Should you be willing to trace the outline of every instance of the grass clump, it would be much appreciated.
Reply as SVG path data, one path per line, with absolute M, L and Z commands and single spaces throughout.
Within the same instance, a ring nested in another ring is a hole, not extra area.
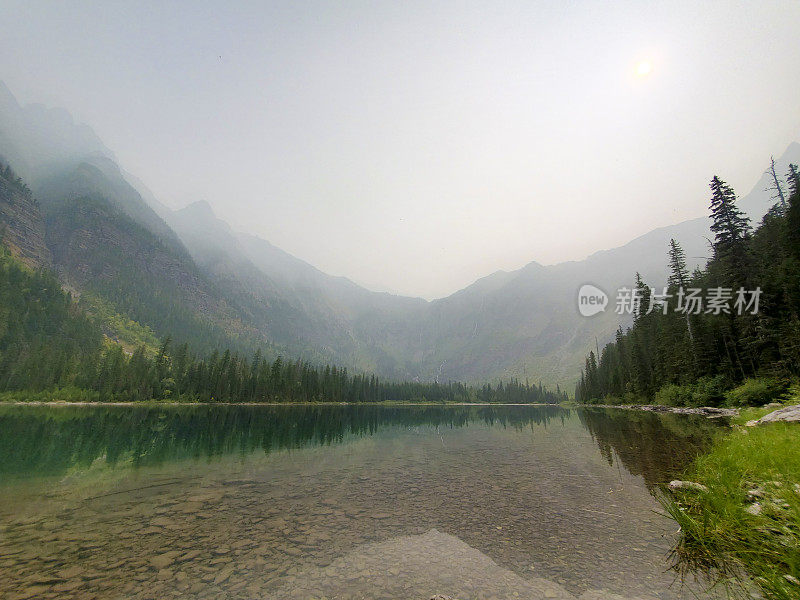
M 722 434 L 715 441 L 709 453 L 698 458 L 685 478 L 706 486 L 707 490 L 680 489 L 665 494 L 663 499 L 666 509 L 681 526 L 680 538 L 674 550 L 675 568 L 685 575 L 687 571 L 700 572 L 716 584 L 725 583 L 732 596 L 750 597 L 755 585 L 766 599 L 800 599 L 800 423 L 772 423 L 750 428 L 741 426 L 748 420 L 756 419 L 770 411 L 762 409 L 746 409 L 737 420 L 733 430 Z

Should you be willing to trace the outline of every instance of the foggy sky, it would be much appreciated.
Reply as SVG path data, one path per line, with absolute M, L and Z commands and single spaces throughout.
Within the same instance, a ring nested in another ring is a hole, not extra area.
M 202 198 L 236 229 L 258 235 L 327 272 L 347 276 L 367 286 L 431 298 L 446 295 L 497 269 L 515 269 L 533 260 L 546 264 L 582 258 L 597 250 L 617 246 L 653 228 L 706 214 L 709 178 L 717 173 L 744 195 L 756 181 L 770 159 L 800 137 L 800 2 L 583 3 L 541 2 L 195 2 L 0 2 L 0 77 L 20 100 L 64 107 L 95 130 L 125 168 L 144 182 L 164 204 L 176 208 Z M 650 60 L 654 72 L 644 79 L 633 75 L 639 60 Z

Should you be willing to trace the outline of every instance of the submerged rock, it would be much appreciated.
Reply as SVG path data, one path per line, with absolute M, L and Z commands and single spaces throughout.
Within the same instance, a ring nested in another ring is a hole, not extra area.
M 800 422 L 800 405 L 791 405 L 771 412 L 757 420 L 753 420 L 746 423 L 747 427 L 757 426 L 765 423 L 776 422 Z

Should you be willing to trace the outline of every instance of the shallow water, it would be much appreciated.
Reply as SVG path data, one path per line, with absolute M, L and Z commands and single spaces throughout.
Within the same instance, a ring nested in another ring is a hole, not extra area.
M 604 409 L 573 410 L 540 406 L 375 407 L 359 406 L 0 407 L 0 598 L 427 598 L 440 593 L 462 599 L 497 598 L 693 598 L 700 588 L 675 582 L 667 557 L 677 528 L 661 511 L 651 492 L 675 475 L 708 444 L 715 423 L 701 418 Z

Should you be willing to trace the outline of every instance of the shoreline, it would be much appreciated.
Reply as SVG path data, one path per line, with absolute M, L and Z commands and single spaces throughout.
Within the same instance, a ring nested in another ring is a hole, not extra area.
M 271 407 L 290 406 L 380 406 L 389 407 L 410 406 L 464 407 L 519 406 L 544 406 L 565 409 L 589 409 L 593 408 L 635 410 L 662 414 L 666 413 L 704 416 L 708 418 L 731 418 L 739 415 L 739 409 L 733 408 L 699 407 L 674 407 L 662 405 L 622 405 L 600 404 L 579 404 L 571 402 L 566 404 L 532 403 L 470 403 L 466 402 L 450 403 L 422 402 L 245 402 L 205 402 L 201 401 L 189 402 L 162 400 L 115 402 L 87 401 L 67 401 L 63 400 L 41 401 L 9 400 L 11 401 L 0 401 L 0 406 L 83 407 L 138 407 L 221 406 L 245 406 L 250 407 L 267 406 Z
M 676 407 L 661 405 L 620 405 L 598 404 L 583 404 L 579 406 L 589 408 L 593 407 L 602 408 L 608 408 L 632 410 L 639 410 L 647 412 L 680 414 L 704 416 L 707 418 L 730 418 L 738 416 L 740 412 L 738 408 L 697 407 Z
M 15 400 L 0 402 L 0 406 L 109 406 L 124 407 L 147 406 L 437 406 L 441 407 L 458 406 L 547 406 L 562 408 L 573 408 L 559 404 L 537 403 L 464 403 L 404 402 L 234 402 L 199 402 L 157 401 L 122 402 L 78 401 L 73 402 L 67 401 L 31 401 Z
M 710 588 L 723 582 L 749 598 L 753 591 L 760 591 L 764 598 L 796 598 L 800 587 L 800 572 L 796 561 L 787 560 L 800 541 L 797 525 L 800 521 L 800 428 L 796 422 L 767 422 L 757 427 L 748 426 L 748 422 L 771 413 L 772 407 L 745 408 L 731 423 L 731 428 L 717 437 L 707 452 L 687 469 L 681 480 L 665 487 L 660 498 L 665 510 L 679 525 L 680 536 L 673 548 L 673 570 L 684 576 L 692 572 L 704 579 Z M 790 400 L 797 403 L 796 395 Z

